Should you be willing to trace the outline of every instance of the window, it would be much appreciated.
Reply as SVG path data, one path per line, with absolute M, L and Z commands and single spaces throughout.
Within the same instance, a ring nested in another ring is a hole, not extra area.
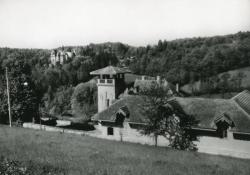
M 108 127 L 107 130 L 107 135 L 114 135 L 114 131 L 112 127 Z
M 110 105 L 110 100 L 108 99 L 106 99 L 106 107 L 109 107 Z

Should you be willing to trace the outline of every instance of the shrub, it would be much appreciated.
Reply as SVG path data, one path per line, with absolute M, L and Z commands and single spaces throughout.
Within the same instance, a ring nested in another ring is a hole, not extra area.
M 81 83 L 75 87 L 75 89 L 71 99 L 71 103 L 72 111 L 75 116 L 83 118 L 84 120 L 88 120 L 93 114 L 97 112 L 97 88 L 95 82 L 88 82 L 86 83 Z

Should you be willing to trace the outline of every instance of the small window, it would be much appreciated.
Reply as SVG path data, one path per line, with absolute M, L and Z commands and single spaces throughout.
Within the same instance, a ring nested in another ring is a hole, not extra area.
M 107 130 L 107 135 L 114 135 L 114 131 L 112 127 L 108 127 Z
M 109 107 L 110 105 L 110 100 L 108 98 L 106 101 L 106 106 Z

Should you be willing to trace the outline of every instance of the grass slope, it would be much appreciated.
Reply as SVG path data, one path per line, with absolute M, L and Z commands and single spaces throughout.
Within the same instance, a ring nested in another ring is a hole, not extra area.
M 0 156 L 4 156 L 12 160 L 18 160 L 29 166 L 30 161 L 34 165 L 45 165 L 43 166 L 35 166 L 40 173 L 40 168 L 49 167 L 57 170 L 56 173 L 75 174 L 95 174 L 118 175 L 129 174 L 133 175 L 138 174 L 150 175 L 184 174 L 201 175 L 213 174 L 215 175 L 250 174 L 250 160 L 245 160 L 219 156 L 215 156 L 197 153 L 178 151 L 165 148 L 158 148 L 136 144 L 118 142 L 99 139 L 83 136 L 79 136 L 56 133 L 52 133 L 43 131 L 38 131 L 20 128 L 10 128 L 0 125 Z

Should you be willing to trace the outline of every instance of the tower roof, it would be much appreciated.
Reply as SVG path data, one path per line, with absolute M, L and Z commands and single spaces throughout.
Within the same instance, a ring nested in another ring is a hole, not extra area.
M 110 74 L 108 75 L 113 75 L 121 73 L 128 73 L 132 72 L 126 69 L 112 66 L 108 66 L 104 68 L 103 68 L 90 72 L 91 75 L 104 75 L 104 74 L 106 75 Z

